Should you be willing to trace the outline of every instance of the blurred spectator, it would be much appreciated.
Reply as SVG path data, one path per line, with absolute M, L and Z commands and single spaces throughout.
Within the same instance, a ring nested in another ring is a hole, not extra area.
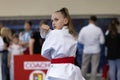
M 0 80 L 4 80 L 2 78 L 2 58 L 4 47 L 4 42 L 2 37 L 0 35 Z
M 117 71 L 117 80 L 120 80 L 120 34 L 118 33 L 117 26 L 115 23 L 112 23 L 109 28 L 109 32 L 107 36 L 106 34 L 106 40 L 107 52 L 107 56 L 109 68 L 109 74 L 110 80 L 116 80 L 116 69 Z
M 109 71 L 109 67 L 108 62 L 103 68 L 103 72 L 102 76 L 103 80 L 105 80 L 109 79 L 108 73 Z M 110 25 L 113 24 L 116 26 L 113 26 L 117 28 L 117 31 L 120 35 L 120 24 L 118 19 L 116 18 L 114 18 L 111 23 Z M 108 36 L 109 32 L 109 29 L 108 29 L 105 34 L 105 36 Z M 105 47 L 105 53 L 106 57 L 108 52 L 107 51 L 107 47 Z M 110 26 L 109 25 L 109 27 L 110 27 Z
M 116 25 L 118 33 L 120 34 L 120 23 L 118 19 L 116 18 L 114 18 L 111 23 Z M 105 34 L 106 35 L 108 35 L 109 31 L 108 29 Z
M 96 16 L 91 16 L 89 21 L 89 25 L 86 26 L 82 28 L 82 29 L 79 34 L 79 38 L 78 41 L 84 45 L 84 47 L 82 59 L 82 70 L 81 70 L 84 77 L 86 76 L 86 74 L 88 67 L 88 66 L 91 61 L 91 66 L 92 64 L 91 69 L 92 67 L 91 72 L 91 76 L 90 80 L 96 80 L 97 69 L 99 64 L 100 56 L 100 44 L 103 44 L 104 42 L 104 38 L 102 30 L 97 26 L 96 27 L 96 23 L 97 19 Z
M 23 50 L 22 46 L 19 45 L 19 39 L 17 35 L 15 34 L 13 35 L 12 44 L 9 46 L 8 51 L 9 51 L 8 58 L 8 65 L 10 68 L 10 80 L 14 80 L 14 58 L 13 60 L 14 56 L 15 55 L 21 55 L 23 53 L 24 49 Z
M 1 35 L 3 38 L 3 39 L 5 46 L 4 45 L 5 49 L 3 51 L 2 60 L 3 64 L 2 62 L 2 74 L 3 76 L 2 75 L 3 80 L 9 80 L 9 69 L 7 64 L 8 62 L 7 63 L 8 59 L 8 48 L 11 42 L 12 37 L 12 33 L 10 29 L 5 27 L 4 26 L 1 30 Z
M 30 21 L 26 21 L 24 25 L 24 31 L 19 34 L 20 43 L 25 49 L 24 55 L 25 54 L 29 54 L 29 50 L 28 45 L 29 47 L 29 42 L 32 32 L 31 27 L 32 29 L 32 22 Z
M 2 58 L 4 46 L 3 38 L 0 36 L 0 80 L 2 80 Z M 0 21 L 0 32 L 3 27 L 3 25 Z
M 112 21 L 112 23 L 116 25 L 118 33 L 120 33 L 120 23 L 118 19 L 116 18 L 115 17 Z
M 0 21 L 0 32 L 3 27 L 3 25 Z
M 44 41 L 44 40 L 41 36 L 41 34 L 44 34 L 44 38 L 46 35 L 45 36 L 46 32 L 45 34 L 41 32 L 40 33 L 41 29 L 41 26 L 45 25 L 46 26 L 47 26 L 47 22 L 45 21 L 41 21 L 40 26 L 39 24 L 39 32 L 33 32 L 30 40 L 29 45 L 30 54 L 40 54 L 41 52 L 42 45 Z

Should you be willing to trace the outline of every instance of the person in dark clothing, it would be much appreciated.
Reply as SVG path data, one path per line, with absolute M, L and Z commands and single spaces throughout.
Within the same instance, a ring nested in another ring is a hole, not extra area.
M 40 32 L 33 32 L 30 40 L 30 47 L 29 48 L 30 49 L 30 54 L 40 54 L 41 52 L 42 45 L 44 41 L 44 39 L 41 38 L 41 36 L 40 36 Z M 31 47 L 32 47 L 32 48 Z M 32 50 L 31 50 L 32 49 Z
M 41 37 L 41 33 L 40 30 L 41 26 L 45 25 L 46 27 L 47 25 L 46 29 L 48 27 L 47 24 L 47 22 L 43 20 L 42 22 L 41 20 L 39 27 L 39 31 L 37 32 L 33 32 L 31 36 L 31 38 L 29 44 L 29 50 L 31 55 L 34 54 L 40 54 L 41 52 L 42 45 L 44 41 L 44 39 L 45 38 Z
M 119 80 L 120 80 L 120 34 L 118 33 L 116 25 L 112 23 L 109 28 L 109 32 L 107 36 L 106 34 L 106 42 L 107 52 L 107 56 L 109 68 L 109 74 L 110 80 L 116 80 L 115 78 L 116 74 L 115 76 L 116 72 L 116 67 L 117 69 L 117 80 Z

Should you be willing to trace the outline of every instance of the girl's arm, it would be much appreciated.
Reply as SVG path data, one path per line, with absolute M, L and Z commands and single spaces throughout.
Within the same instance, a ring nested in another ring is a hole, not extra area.
M 40 34 L 42 38 L 46 38 L 47 35 L 51 30 L 48 25 L 43 24 L 42 26 L 41 24 L 40 30 Z

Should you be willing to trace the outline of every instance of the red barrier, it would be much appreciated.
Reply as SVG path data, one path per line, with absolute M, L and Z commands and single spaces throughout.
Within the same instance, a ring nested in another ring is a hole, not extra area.
M 14 80 L 43 80 L 47 71 L 47 69 L 48 69 L 50 65 L 50 61 L 46 59 L 39 55 L 18 55 L 20 56 L 15 56 L 14 59 Z

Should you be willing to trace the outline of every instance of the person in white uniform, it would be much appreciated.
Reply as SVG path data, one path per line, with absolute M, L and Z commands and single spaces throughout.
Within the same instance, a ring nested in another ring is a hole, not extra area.
M 5 45 L 2 37 L 0 35 L 0 80 L 2 80 L 2 52 L 4 49 L 4 45 Z
M 97 17 L 95 16 L 91 16 L 89 20 L 89 24 L 87 26 L 83 27 L 79 34 L 79 37 L 78 42 L 82 43 L 84 46 L 82 60 L 82 70 L 81 70 L 84 77 L 86 76 L 86 74 L 88 67 L 88 66 L 91 61 L 91 76 L 90 80 L 96 80 L 97 69 L 99 64 L 100 56 L 100 50 L 101 52 L 100 47 L 101 46 L 99 45 L 104 44 L 104 36 L 102 30 L 97 26 L 96 25 Z
M 41 51 L 42 56 L 50 60 L 51 60 L 51 65 L 48 71 L 45 79 L 43 80 L 85 80 L 82 75 L 79 67 L 75 66 L 74 63 L 74 59 L 76 51 L 77 43 L 77 36 L 75 31 L 74 30 L 73 25 L 72 25 L 70 16 L 68 11 L 67 8 L 63 8 L 53 13 L 51 18 L 52 20 L 52 24 L 54 28 L 54 30 L 51 30 L 46 37 L 46 39 L 42 47 L 42 53 Z
M 24 53 L 22 52 L 26 49 L 24 48 L 20 45 L 19 44 L 19 39 L 17 35 L 15 35 L 17 34 L 13 35 L 13 40 L 11 45 L 9 46 L 8 51 L 9 51 L 8 58 L 8 64 L 10 68 L 10 80 L 14 80 L 14 56 L 16 55 L 20 55 Z

